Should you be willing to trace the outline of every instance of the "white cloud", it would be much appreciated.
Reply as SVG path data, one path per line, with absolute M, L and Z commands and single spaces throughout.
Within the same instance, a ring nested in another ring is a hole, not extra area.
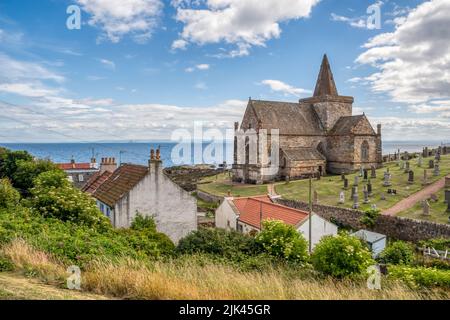
M 265 46 L 266 41 L 280 36 L 281 32 L 280 23 L 291 20 L 309 17 L 312 9 L 320 0 L 267 0 L 263 1 L 257 0 L 204 0 L 200 1 L 171 1 L 177 10 L 176 20 L 185 24 L 179 38 L 173 42 L 172 49 L 185 49 L 188 43 L 194 43 L 199 45 L 212 44 L 224 42 L 228 44 L 232 44 L 237 47 L 226 54 L 217 55 L 234 57 L 248 55 L 251 46 Z
M 88 23 L 93 26 L 98 26 L 104 31 L 102 38 L 106 38 L 115 43 L 119 42 L 125 35 L 130 34 L 137 43 L 144 43 L 150 38 L 152 33 L 157 25 L 158 18 L 162 12 L 163 2 L 159 0 L 76 0 L 82 6 L 83 10 L 91 15 Z
M 185 73 L 186 72 L 190 73 L 195 71 L 196 70 L 200 70 L 202 71 L 210 69 L 210 65 L 208 64 L 199 64 L 194 67 L 189 67 L 185 69 Z
M 50 95 L 54 95 L 58 94 L 58 90 L 50 89 L 46 88 L 38 83 L 32 84 L 34 83 L 4 83 L 0 85 L 0 92 L 10 93 L 26 97 L 34 98 L 43 97 Z
M 110 69 L 111 69 L 115 70 L 116 66 L 116 64 L 112 61 L 105 59 L 99 59 L 99 63 L 100 62 L 106 67 Z
M 351 27 L 360 28 L 367 28 L 367 18 L 361 17 L 355 18 L 351 18 L 335 14 L 336 13 L 331 13 L 331 20 L 334 21 L 339 22 L 343 22 L 348 23 Z
M 285 95 L 301 96 L 302 94 L 311 93 L 311 91 L 309 90 L 304 89 L 300 88 L 296 88 L 290 85 L 278 80 L 264 80 L 260 82 L 262 83 L 261 84 L 269 86 L 271 90 L 277 92 L 282 93 Z
M 373 91 L 390 95 L 393 101 L 411 104 L 410 111 L 418 113 L 432 113 L 436 115 L 447 111 L 442 108 L 430 107 L 430 102 L 437 99 L 445 101 L 450 100 L 450 34 L 448 27 L 450 23 L 450 2 L 446 0 L 431 0 L 421 4 L 415 9 L 411 10 L 401 25 L 397 25 L 392 33 L 383 33 L 371 39 L 364 45 L 365 51 L 355 61 L 361 64 L 370 64 L 378 71 L 365 78 L 370 82 Z
M 198 82 L 195 84 L 195 88 L 201 90 L 206 90 L 208 89 L 207 85 L 203 82 Z

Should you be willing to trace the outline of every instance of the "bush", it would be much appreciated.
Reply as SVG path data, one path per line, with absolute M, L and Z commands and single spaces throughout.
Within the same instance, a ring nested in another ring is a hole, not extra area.
M 42 173 L 50 171 L 58 170 L 55 164 L 48 160 L 35 160 L 31 161 L 21 160 L 17 160 L 16 163 L 16 171 L 12 175 L 12 182 L 15 188 L 16 188 L 25 196 L 29 196 L 31 190 L 34 186 L 34 180 Z M 65 173 L 62 171 L 60 171 L 64 176 L 65 178 Z
M 0 177 L 12 179 L 17 169 L 17 162 L 21 160 L 28 161 L 32 161 L 33 157 L 29 153 L 25 151 L 11 151 L 7 149 L 3 149 L 0 153 Z
M 379 258 L 381 262 L 388 264 L 403 265 L 407 265 L 411 264 L 414 260 L 415 255 L 414 251 L 414 247 L 410 244 L 406 242 L 400 241 L 395 242 L 391 243 L 384 249 Z
M 62 174 L 65 174 L 60 171 L 51 171 L 40 174 L 35 180 L 35 186 L 31 191 L 32 197 L 30 203 L 34 211 L 40 214 L 45 218 L 56 218 L 62 221 L 68 221 L 93 227 L 103 228 L 107 228 L 110 223 L 108 219 L 98 209 L 94 199 L 87 194 L 73 187 Z
M 450 271 L 444 270 L 440 270 L 433 268 L 416 267 L 400 266 L 390 266 L 388 270 L 389 271 L 388 275 L 390 278 L 402 280 L 403 281 L 412 287 L 441 287 L 445 288 L 450 289 Z
M 182 254 L 203 253 L 222 256 L 224 257 L 233 259 L 240 254 L 250 255 L 254 255 L 258 253 L 258 247 L 254 238 L 242 234 L 234 231 L 227 231 L 222 229 L 206 228 L 202 228 L 191 233 L 180 241 L 177 248 L 177 252 Z
M 18 191 L 13 188 L 9 180 L 7 179 L 1 179 L 0 182 L 0 208 L 11 208 L 15 206 L 19 203 L 20 199 L 20 195 Z
M 432 248 L 439 250 L 445 251 L 446 250 L 450 250 L 450 238 L 435 238 L 437 239 L 432 239 L 420 242 L 419 245 L 423 247 Z
M 377 220 L 380 215 L 380 210 L 376 209 L 369 209 L 365 211 L 364 210 L 364 215 L 361 217 L 360 222 L 369 228 L 373 228 L 374 227 Z
M 316 270 L 328 275 L 339 278 L 358 276 L 366 273 L 367 268 L 375 263 L 368 248 L 357 238 L 344 233 L 336 236 L 324 236 L 318 244 L 317 244 L 311 257 L 313 265 Z
M 303 237 L 294 227 L 285 224 L 281 221 L 271 220 L 263 221 L 263 229 L 256 237 L 256 242 L 261 245 L 268 254 L 280 258 L 290 261 L 306 261 L 308 257 L 307 248 L 307 242 Z

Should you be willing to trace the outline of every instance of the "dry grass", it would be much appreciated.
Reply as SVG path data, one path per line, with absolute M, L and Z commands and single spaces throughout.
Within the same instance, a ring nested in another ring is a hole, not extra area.
M 450 299 L 448 292 L 438 291 L 417 292 L 398 282 L 383 282 L 383 290 L 375 291 L 367 289 L 364 282 L 358 283 L 350 281 L 343 281 L 291 278 L 283 276 L 279 270 L 274 269 L 263 273 L 259 272 L 239 272 L 230 267 L 209 263 L 201 265 L 194 260 L 177 260 L 147 264 L 132 260 L 124 260 L 115 263 L 104 261 L 94 261 L 87 270 L 82 273 L 82 288 L 87 291 L 103 295 L 129 299 L 152 299 L 156 300 L 173 299 L 243 299 L 247 300 L 258 299 L 273 299 L 277 300 L 290 299 L 299 299 L 303 300 L 318 299 Z M 35 250 L 22 240 L 17 240 L 2 249 L 2 254 L 8 257 L 20 269 L 35 269 L 42 276 L 57 278 L 65 274 L 65 268 L 60 264 L 43 253 Z

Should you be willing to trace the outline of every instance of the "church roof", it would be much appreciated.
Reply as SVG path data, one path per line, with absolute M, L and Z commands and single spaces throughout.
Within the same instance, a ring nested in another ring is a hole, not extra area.
M 316 113 L 310 105 L 302 105 L 297 103 L 270 101 L 256 100 L 250 100 L 249 104 L 253 109 L 257 118 L 261 123 L 263 129 L 280 129 L 280 134 L 293 135 L 323 135 L 323 133 L 319 119 Z
M 294 161 L 321 160 L 326 160 L 326 159 L 316 148 L 310 147 L 299 147 L 297 148 L 282 148 L 282 151 L 286 156 L 289 160 Z
M 333 128 L 330 132 L 330 135 L 343 135 L 356 134 L 355 129 L 357 126 L 361 121 L 366 121 L 368 124 L 368 120 L 364 114 L 362 115 L 348 116 L 342 117 L 337 121 Z M 369 123 L 368 129 L 366 131 L 368 132 L 357 132 L 359 133 L 372 134 L 376 134 L 375 133 Z
M 327 96 L 338 96 L 337 90 L 331 69 L 327 56 L 328 55 L 324 55 L 317 82 L 314 93 L 314 97 Z

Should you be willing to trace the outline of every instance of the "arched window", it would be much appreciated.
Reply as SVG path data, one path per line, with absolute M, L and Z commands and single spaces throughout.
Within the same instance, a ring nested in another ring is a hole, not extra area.
M 364 141 L 361 146 L 361 161 L 368 161 L 369 159 L 369 145 L 367 141 Z

